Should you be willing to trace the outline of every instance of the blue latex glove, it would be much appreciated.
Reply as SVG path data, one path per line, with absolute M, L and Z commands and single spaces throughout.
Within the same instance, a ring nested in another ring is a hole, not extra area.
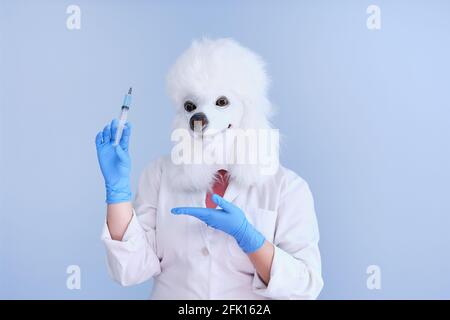
M 106 191 L 106 203 L 111 204 L 130 201 L 132 196 L 130 185 L 131 160 L 128 152 L 129 140 L 131 129 L 130 124 L 126 123 L 120 142 L 116 147 L 113 144 L 118 125 L 118 120 L 114 120 L 104 128 L 103 131 L 98 133 L 96 137 L 96 143 L 97 155 L 101 170 L 105 181 Z
M 174 208 L 170 211 L 174 214 L 184 214 L 193 216 L 203 221 L 209 226 L 222 231 L 234 237 L 242 250 L 246 253 L 252 253 L 259 249 L 263 244 L 265 240 L 264 236 L 249 223 L 241 209 L 237 207 L 233 204 L 225 200 L 217 194 L 213 194 L 212 199 L 221 209 L 217 209 L 193 207 L 182 207 Z

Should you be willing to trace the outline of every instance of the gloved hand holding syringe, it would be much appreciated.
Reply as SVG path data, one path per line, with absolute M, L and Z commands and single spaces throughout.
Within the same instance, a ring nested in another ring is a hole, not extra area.
M 131 104 L 131 98 L 132 88 L 130 88 L 124 99 L 119 120 L 115 119 L 105 126 L 103 130 L 96 135 L 96 144 L 97 154 L 101 170 L 105 181 L 106 191 L 106 203 L 111 204 L 125 202 L 129 202 L 131 199 L 130 177 L 131 165 L 131 161 L 128 150 L 131 131 L 131 126 L 127 121 L 128 112 Z

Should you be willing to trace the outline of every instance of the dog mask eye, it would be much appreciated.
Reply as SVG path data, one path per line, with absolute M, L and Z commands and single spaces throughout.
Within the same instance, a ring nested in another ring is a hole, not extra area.
M 184 104 L 184 108 L 187 112 L 191 112 L 195 110 L 196 109 L 196 105 L 192 102 L 190 101 L 186 101 Z
M 223 97 L 218 98 L 216 102 L 216 106 L 222 107 L 226 107 L 229 103 L 228 99 L 226 97 L 222 96 Z

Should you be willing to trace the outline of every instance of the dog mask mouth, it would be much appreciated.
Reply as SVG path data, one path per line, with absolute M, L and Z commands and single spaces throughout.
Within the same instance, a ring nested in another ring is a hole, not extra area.
M 227 127 L 221 130 L 217 130 L 211 129 L 207 131 L 206 128 L 202 130 L 201 130 L 199 126 L 198 130 L 195 126 L 193 132 L 195 136 L 205 137 L 210 138 L 212 138 L 224 133 L 228 130 L 232 128 L 232 126 L 230 123 Z
M 212 129 L 208 130 L 210 122 L 209 121 L 207 117 L 203 112 L 200 112 L 195 114 L 191 117 L 189 121 L 189 125 L 190 129 L 194 132 L 195 135 L 202 135 L 212 137 L 224 132 L 229 129 L 232 128 L 232 124 L 230 123 L 229 122 L 228 126 L 221 130 Z M 207 132 L 210 131 L 212 132 Z
M 201 122 L 198 122 L 198 124 L 196 123 L 194 124 L 193 133 L 195 137 L 204 138 L 215 138 L 215 137 L 225 133 L 228 130 L 232 128 L 232 124 L 230 124 L 225 128 L 221 130 L 209 128 L 209 130 L 208 131 L 208 126 L 202 127 Z

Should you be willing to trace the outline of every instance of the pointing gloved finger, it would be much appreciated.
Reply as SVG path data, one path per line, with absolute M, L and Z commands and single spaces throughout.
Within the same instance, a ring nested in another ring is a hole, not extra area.
M 107 124 L 103 130 L 103 143 L 109 143 L 111 140 L 111 127 L 109 123 L 108 126 Z
M 204 221 L 212 214 L 216 213 L 217 210 L 207 208 L 191 207 L 178 207 L 172 209 L 171 212 L 176 215 L 180 215 L 180 214 L 193 216 L 203 221 Z

